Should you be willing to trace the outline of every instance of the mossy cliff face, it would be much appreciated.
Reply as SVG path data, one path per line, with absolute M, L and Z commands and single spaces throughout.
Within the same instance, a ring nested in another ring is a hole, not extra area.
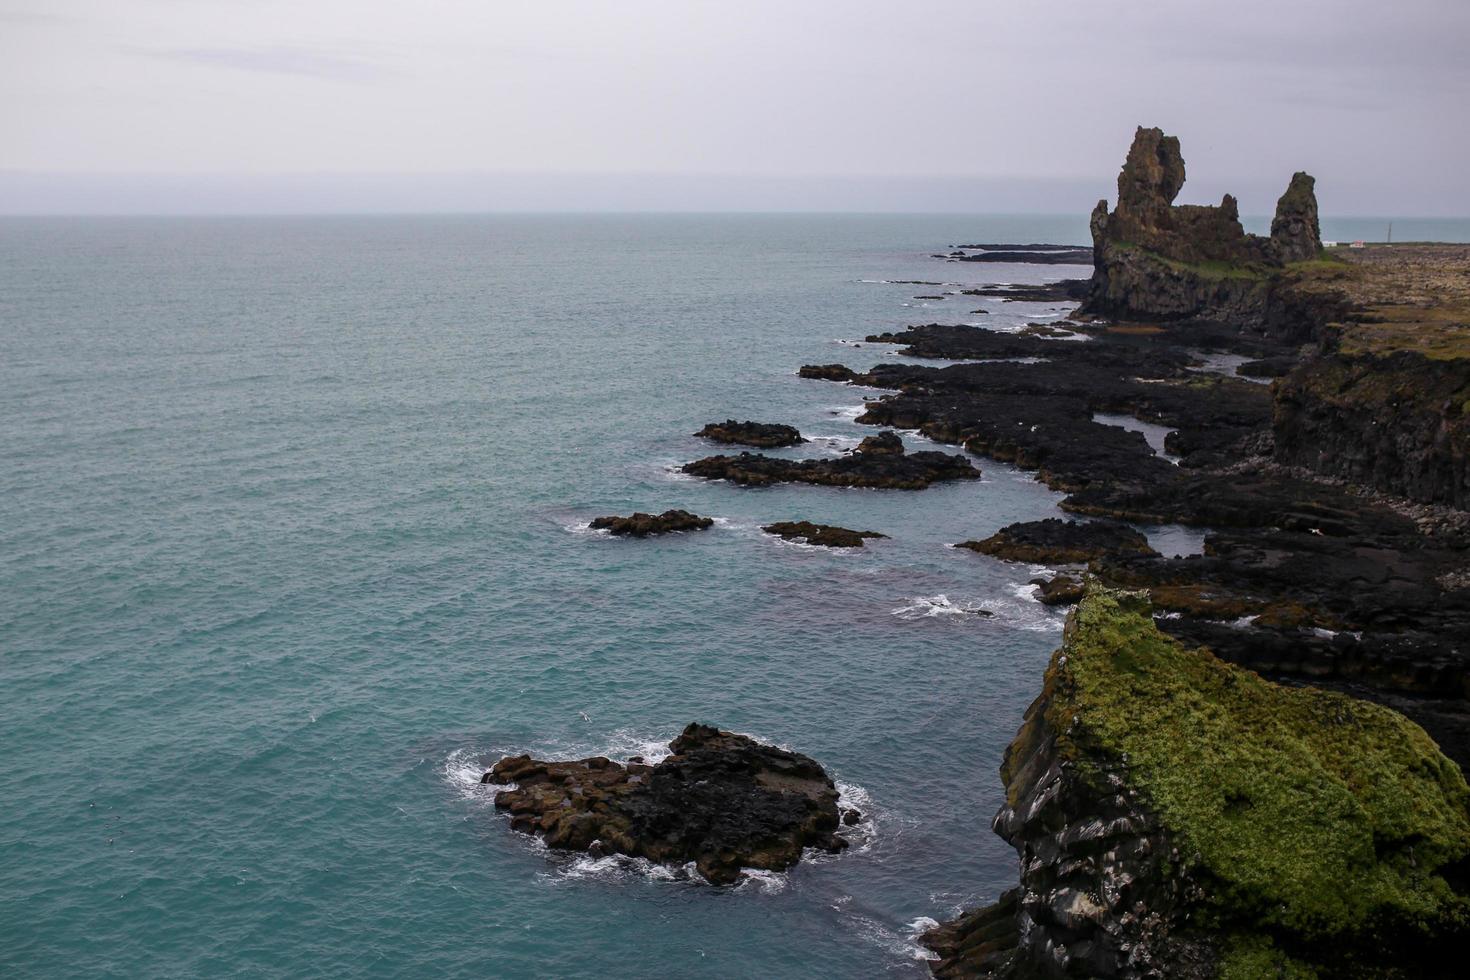
M 1013 936 L 990 927 L 988 942 L 945 933 L 936 973 L 945 976 L 1071 977 L 1449 976 L 1470 927 L 1466 872 L 1470 864 L 1470 793 L 1460 772 L 1419 728 L 1391 710 L 1314 688 L 1283 688 L 1160 634 L 1143 595 L 1093 588 L 1079 606 L 1002 768 L 1008 796 L 994 828 L 1018 849 L 1022 862 Z
M 1321 249 L 1313 178 L 1297 172 L 1278 204 L 1269 239 L 1246 234 L 1239 220 L 1237 201 L 1227 193 L 1218 206 L 1173 205 L 1186 176 L 1178 139 L 1159 130 L 1139 127 L 1118 181 L 1118 205 L 1111 213 L 1103 200 L 1092 213 L 1091 227 L 1094 243 L 1094 275 L 1083 313 L 1137 319 L 1178 319 L 1195 317 L 1263 324 L 1271 318 L 1273 273 L 1287 264 L 1315 258 Z

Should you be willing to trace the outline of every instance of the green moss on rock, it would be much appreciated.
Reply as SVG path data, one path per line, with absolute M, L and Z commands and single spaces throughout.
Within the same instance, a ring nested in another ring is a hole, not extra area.
M 1249 970 L 1276 955 L 1264 935 L 1309 961 L 1422 938 L 1426 942 L 1468 930 L 1470 905 L 1451 885 L 1470 859 L 1470 792 L 1460 771 L 1419 727 L 1392 710 L 1327 691 L 1278 686 L 1201 650 L 1187 648 L 1158 631 L 1144 595 L 1093 588 L 1076 610 L 1046 683 L 1053 695 L 1046 715 L 1062 753 L 1085 771 L 1092 759 L 1122 760 L 1129 766 L 1132 786 L 1143 795 L 1183 854 L 1185 871 L 1204 885 L 1207 897 L 1196 923 L 1230 939 L 1223 950 L 1229 976 L 1311 976 L 1303 964 L 1254 974 Z

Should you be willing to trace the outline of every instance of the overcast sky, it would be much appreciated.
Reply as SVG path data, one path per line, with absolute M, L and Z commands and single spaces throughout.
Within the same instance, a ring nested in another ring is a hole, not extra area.
M 1159 125 L 1181 137 L 1190 179 L 1180 200 L 1206 201 L 1235 190 L 1246 213 L 1268 212 L 1294 169 L 1314 173 L 1325 211 L 1337 214 L 1470 214 L 1470 0 L 894 0 L 393 0 L 0 0 L 0 212 L 88 211 L 834 208 L 849 210 L 1076 210 L 1109 193 L 1136 124 Z

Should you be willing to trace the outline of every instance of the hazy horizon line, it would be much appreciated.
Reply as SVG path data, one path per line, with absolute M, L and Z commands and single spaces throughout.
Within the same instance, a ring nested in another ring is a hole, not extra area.
M 587 213 L 1041 214 L 1087 216 L 1100 199 L 1116 199 L 1116 172 L 1092 177 L 1018 176 L 800 175 L 633 171 L 618 172 L 450 171 L 285 171 L 269 173 L 226 171 L 188 173 L 43 171 L 0 169 L 0 216 L 420 214 Z M 1441 201 L 1412 187 L 1389 191 L 1322 178 L 1316 185 L 1323 212 L 1331 216 L 1451 220 L 1470 215 L 1470 200 Z M 1272 180 L 1204 174 L 1187 180 L 1178 203 L 1218 203 L 1224 192 L 1235 196 L 1244 215 L 1271 215 L 1291 175 Z

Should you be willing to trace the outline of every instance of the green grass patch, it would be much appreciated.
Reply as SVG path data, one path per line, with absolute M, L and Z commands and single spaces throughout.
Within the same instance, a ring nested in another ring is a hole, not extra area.
M 1445 881 L 1446 868 L 1470 856 L 1470 792 L 1461 773 L 1420 727 L 1388 708 L 1318 689 L 1281 687 L 1198 649 L 1187 648 L 1157 630 L 1145 596 L 1093 588 L 1070 619 L 1065 642 L 1048 673 L 1054 696 L 1046 716 L 1064 753 L 1084 764 L 1091 757 L 1122 759 L 1199 879 L 1208 883 L 1213 928 L 1252 935 L 1258 930 L 1313 945 L 1348 939 L 1361 945 L 1381 930 L 1421 932 L 1426 940 L 1470 926 L 1470 907 Z

